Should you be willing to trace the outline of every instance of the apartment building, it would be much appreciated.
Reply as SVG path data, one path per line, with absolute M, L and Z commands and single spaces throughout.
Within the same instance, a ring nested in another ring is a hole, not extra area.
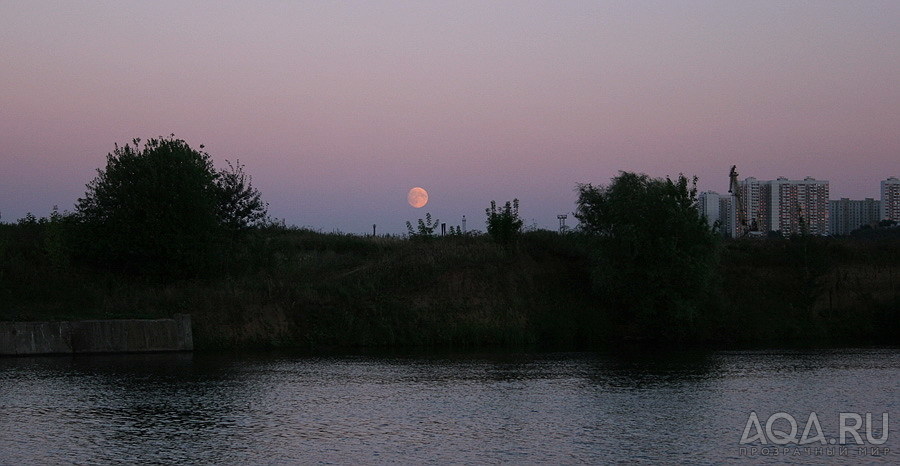
M 895 177 L 891 177 L 881 182 L 881 219 L 886 220 L 892 220 L 900 223 L 900 179 Z
M 847 235 L 864 225 L 875 225 L 881 218 L 881 202 L 872 198 L 867 198 L 863 200 L 853 200 L 846 198 L 842 198 L 839 200 L 833 200 L 829 201 L 830 218 L 830 226 L 829 230 L 831 235 Z
M 698 194 L 698 210 L 705 218 L 711 228 L 718 227 L 718 232 L 724 236 L 731 237 L 735 237 L 735 227 L 736 223 L 733 196 L 730 194 L 720 194 L 714 191 L 705 191 Z
M 761 232 L 778 231 L 786 235 L 804 233 L 819 235 L 829 235 L 829 182 L 808 177 L 801 180 L 792 180 L 782 177 L 772 180 L 760 180 L 750 177 L 740 183 L 744 213 L 749 229 Z

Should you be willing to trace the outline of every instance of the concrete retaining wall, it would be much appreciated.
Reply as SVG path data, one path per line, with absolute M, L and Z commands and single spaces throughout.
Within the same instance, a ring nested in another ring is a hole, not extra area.
M 190 314 L 179 314 L 170 319 L 144 320 L 97 320 L 62 322 L 0 322 L 0 355 L 66 354 L 79 353 L 186 351 L 193 350 L 193 345 Z

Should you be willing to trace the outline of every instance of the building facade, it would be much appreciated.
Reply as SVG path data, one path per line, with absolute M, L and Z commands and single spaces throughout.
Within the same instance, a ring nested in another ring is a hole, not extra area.
M 770 182 L 770 231 L 780 231 L 785 235 L 807 233 L 815 235 L 829 235 L 829 182 L 808 177 L 803 180 L 789 180 L 785 178 L 779 178 Z
M 895 177 L 891 177 L 881 182 L 881 214 L 880 216 L 882 220 L 892 220 L 900 223 L 900 179 Z
M 717 221 L 719 221 L 720 204 L 719 202 L 720 196 L 717 192 L 711 191 L 703 191 L 698 196 L 698 209 L 700 213 L 706 220 L 710 228 L 714 227 Z
M 710 228 L 717 228 L 716 231 L 724 236 L 731 237 L 735 237 L 735 215 L 733 197 L 731 194 L 722 195 L 713 191 L 705 191 L 698 194 L 698 203 L 697 207 L 700 213 L 706 220 Z
M 792 180 L 782 177 L 775 180 L 760 180 L 750 177 L 740 183 L 740 188 L 743 199 L 743 213 L 749 230 L 765 233 L 772 231 L 778 231 L 785 235 L 805 233 L 816 235 L 829 235 L 829 182 L 808 177 L 802 180 Z
M 719 219 L 721 223 L 721 231 L 724 236 L 733 238 L 737 236 L 736 223 L 736 212 L 734 206 L 735 204 L 733 195 L 729 194 L 720 196 L 719 201 Z
M 867 198 L 863 200 L 853 200 L 846 198 L 829 201 L 830 209 L 830 234 L 838 236 L 847 235 L 864 225 L 869 225 L 873 226 L 878 223 L 881 217 L 881 202 L 871 198 Z
M 749 177 L 739 183 L 739 190 L 742 201 L 743 219 L 746 224 L 740 227 L 752 231 L 768 231 L 764 213 L 767 209 L 763 193 L 766 182 L 762 182 L 753 177 Z

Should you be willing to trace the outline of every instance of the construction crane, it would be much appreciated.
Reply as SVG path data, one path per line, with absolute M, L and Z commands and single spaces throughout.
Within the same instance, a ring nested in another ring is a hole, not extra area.
M 759 237 L 762 233 L 758 232 L 761 219 L 758 223 L 757 218 L 749 219 L 749 224 L 747 219 L 749 209 L 745 198 L 738 181 L 738 175 L 735 165 L 732 165 L 729 175 L 729 193 L 733 194 L 735 201 L 735 207 L 737 214 L 737 224 L 735 230 L 735 237 L 754 236 Z M 756 215 L 760 215 L 757 210 Z
M 746 215 L 745 200 L 740 188 L 738 180 L 738 174 L 736 170 L 736 165 L 732 165 L 729 175 L 729 188 L 728 192 L 734 196 L 735 204 L 734 208 L 736 209 L 738 224 L 735 229 L 736 237 L 741 237 L 745 235 L 749 232 Z

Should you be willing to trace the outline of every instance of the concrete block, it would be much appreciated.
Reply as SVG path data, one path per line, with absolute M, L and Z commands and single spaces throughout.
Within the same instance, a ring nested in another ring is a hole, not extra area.
M 180 314 L 171 319 L 143 320 L 96 320 L 65 322 L 0 322 L 0 355 L 132 352 L 193 351 L 191 320 L 189 315 Z

